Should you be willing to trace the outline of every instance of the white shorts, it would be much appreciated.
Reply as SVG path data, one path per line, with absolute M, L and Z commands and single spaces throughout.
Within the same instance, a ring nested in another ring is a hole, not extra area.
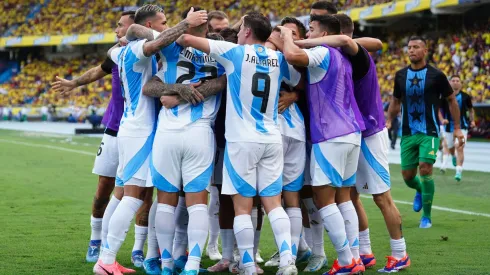
M 391 185 L 388 158 L 388 147 L 389 141 L 387 129 L 385 128 L 384 130 L 368 137 L 362 139 L 357 173 L 356 188 L 358 193 L 371 194 L 381 194 L 391 189 Z
M 133 185 L 142 187 L 146 187 L 146 183 L 149 169 L 149 158 L 152 148 L 154 133 L 147 137 L 118 137 L 119 159 L 119 165 L 117 169 L 116 186 Z
M 304 173 L 306 161 L 306 147 L 305 142 L 283 135 L 282 137 L 283 143 L 284 164 L 283 175 L 283 190 L 293 192 L 297 192 L 301 190 L 303 186 L 304 182 Z
M 282 190 L 283 152 L 282 144 L 257 143 L 245 142 L 228 142 L 226 146 L 224 157 L 223 178 L 222 194 L 231 195 L 239 194 L 245 197 L 254 197 L 258 194 L 263 197 L 280 195 Z
M 220 148 L 218 147 L 216 151 L 214 163 L 215 165 L 212 179 L 212 183 L 216 185 L 220 185 L 222 184 L 223 174 L 223 162 L 225 149 L 224 148 Z
M 108 134 L 104 134 L 99 148 L 96 156 L 92 173 L 102 176 L 115 178 L 116 177 L 119 160 L 118 152 L 118 148 L 117 137 Z
M 358 163 L 360 148 L 360 146 L 350 143 L 324 141 L 312 145 L 311 155 L 310 172 L 312 180 L 312 186 L 319 186 L 330 185 L 337 188 L 354 186 L 356 181 L 356 174 Z
M 454 137 L 454 133 L 452 132 L 444 132 L 444 138 L 446 139 L 447 147 L 449 148 L 453 148 L 458 142 L 457 138 L 455 141 Z M 462 131 L 464 136 L 465 142 L 467 139 L 468 130 L 462 129 Z
M 154 186 L 160 191 L 172 193 L 179 192 L 183 183 L 183 191 L 191 193 L 204 191 L 210 184 L 214 166 L 215 144 L 214 133 L 210 127 L 204 126 L 194 126 L 182 131 L 157 131 L 153 147 L 150 168 Z

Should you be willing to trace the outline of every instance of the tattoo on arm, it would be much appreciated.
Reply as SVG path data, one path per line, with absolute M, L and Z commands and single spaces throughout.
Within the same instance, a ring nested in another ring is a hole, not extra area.
M 161 49 L 169 45 L 178 39 L 189 27 L 187 20 L 180 21 L 180 23 L 173 27 L 164 31 L 157 37 L 152 41 L 145 43 L 144 52 L 145 56 L 149 56 L 156 53 Z
M 85 85 L 93 82 L 97 80 L 102 78 L 107 75 L 107 73 L 103 71 L 100 65 L 99 66 L 92 68 L 86 72 L 81 76 L 80 77 L 75 79 L 75 83 L 77 87 Z
M 129 42 L 130 41 L 138 39 L 146 39 L 150 41 L 154 40 L 154 36 L 152 30 L 143 26 L 135 24 L 134 24 L 129 27 L 127 32 L 126 34 L 126 38 Z
M 197 89 L 205 98 L 210 96 L 215 95 L 222 91 L 226 89 L 227 85 L 227 80 L 226 75 L 222 75 L 221 77 L 209 80 L 202 85 L 197 88 Z
M 178 95 L 180 90 L 188 88 L 187 85 L 181 84 L 166 84 L 161 81 L 158 77 L 154 77 L 148 81 L 145 85 L 143 89 L 143 94 L 150 97 L 160 98 L 162 96 Z

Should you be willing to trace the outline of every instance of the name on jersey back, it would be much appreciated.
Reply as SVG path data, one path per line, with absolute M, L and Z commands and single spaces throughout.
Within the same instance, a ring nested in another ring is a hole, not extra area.
M 278 63 L 278 59 L 268 59 L 270 58 L 260 60 L 258 57 L 254 56 L 255 55 L 250 56 L 250 54 L 247 54 L 246 56 L 246 60 L 244 61 L 251 63 L 269 67 L 279 67 Z
M 200 63 L 216 62 L 211 56 L 207 55 L 198 56 L 193 53 L 186 48 L 184 48 L 181 52 L 180 54 L 184 56 L 186 58 L 199 64 Z

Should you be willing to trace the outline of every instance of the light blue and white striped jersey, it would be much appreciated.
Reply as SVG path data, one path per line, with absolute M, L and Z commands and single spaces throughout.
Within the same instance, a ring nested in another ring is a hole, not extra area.
M 215 60 L 205 53 L 196 49 L 189 47 L 185 48 L 174 42 L 160 51 L 162 66 L 156 75 L 164 82 L 168 84 L 180 83 L 184 84 L 195 83 L 208 79 L 216 78 L 224 74 L 224 68 L 218 64 Z M 158 126 L 158 130 L 169 130 L 182 129 L 196 123 L 205 123 L 209 125 L 213 125 L 221 102 L 221 94 L 209 97 L 199 104 L 195 106 L 189 103 L 180 104 L 170 109 L 164 107 L 160 110 Z
M 302 113 L 296 103 L 293 103 L 279 115 L 279 122 L 281 134 L 288 137 L 301 141 L 305 142 L 306 140 L 305 135 L 305 131 L 304 118 Z
M 157 71 L 157 62 L 155 56 L 146 57 L 143 52 L 143 45 L 147 40 L 142 40 L 132 41 L 124 47 L 114 49 L 111 53 L 111 58 L 118 66 L 122 87 L 122 92 L 124 99 L 124 112 L 119 126 L 118 136 L 142 137 L 146 137 L 150 135 L 154 129 L 156 116 L 156 101 L 153 97 L 148 97 L 142 94 L 142 89 L 145 84 Z
M 283 80 L 292 86 L 296 86 L 302 76 L 290 65 L 286 61 L 282 53 L 271 50 L 261 45 L 237 45 L 229 42 L 208 40 L 210 48 L 210 56 L 214 58 L 225 68 L 227 77 L 227 98 L 225 132 L 226 141 L 231 142 L 282 143 L 278 122 L 278 104 L 280 84 Z

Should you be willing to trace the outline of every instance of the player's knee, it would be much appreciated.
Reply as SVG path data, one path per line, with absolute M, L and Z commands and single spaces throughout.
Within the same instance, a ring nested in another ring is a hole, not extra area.
M 119 200 L 121 200 L 123 198 L 124 194 L 124 188 L 120 187 L 116 187 L 115 189 L 114 187 L 114 191 L 113 196 Z
M 421 163 L 419 169 L 421 177 L 422 176 L 427 175 L 431 175 L 432 173 L 432 164 L 426 163 Z
M 385 193 L 373 195 L 373 200 L 380 210 L 383 210 L 389 208 L 392 204 L 393 206 L 391 197 L 388 192 L 385 192 Z
M 97 190 L 97 196 L 104 197 L 109 197 L 113 190 L 115 186 L 115 178 L 107 177 L 103 176 L 99 176 L 99 182 Z

